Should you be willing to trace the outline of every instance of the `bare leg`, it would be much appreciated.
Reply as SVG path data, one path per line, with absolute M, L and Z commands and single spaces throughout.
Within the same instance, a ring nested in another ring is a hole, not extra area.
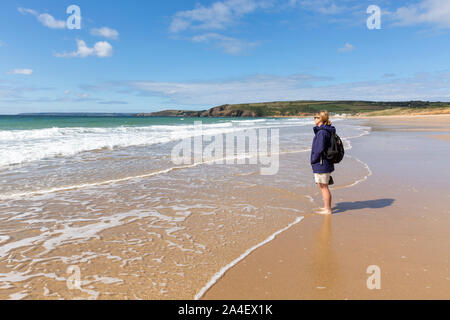
M 331 201 L 332 203 L 332 196 L 328 185 L 322 184 L 318 184 L 320 189 L 321 190 L 324 204 L 324 211 L 319 213 L 328 214 L 332 214 Z

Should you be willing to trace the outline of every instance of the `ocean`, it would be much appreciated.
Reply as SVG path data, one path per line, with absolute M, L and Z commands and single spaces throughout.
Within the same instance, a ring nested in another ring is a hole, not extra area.
M 188 299 L 197 298 L 225 272 L 249 253 L 310 213 L 317 195 L 309 162 L 309 153 L 313 137 L 313 120 L 304 118 L 293 119 L 165 118 L 26 116 L 0 116 L 0 299 Z M 260 163 L 222 163 L 203 161 L 180 165 L 174 163 L 172 152 L 181 140 L 198 135 L 195 122 L 202 120 L 202 135 L 209 136 L 264 130 L 279 132 L 277 155 L 279 162 L 277 174 L 262 176 Z M 364 164 L 349 155 L 336 178 L 339 186 L 352 186 L 370 173 Z M 348 149 L 351 150 L 351 140 L 370 133 L 369 129 L 356 120 L 336 119 L 335 124 Z

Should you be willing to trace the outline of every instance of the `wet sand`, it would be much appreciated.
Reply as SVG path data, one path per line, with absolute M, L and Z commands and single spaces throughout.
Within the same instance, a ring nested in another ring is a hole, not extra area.
M 441 140 L 450 141 L 450 135 L 430 135 L 431 138 L 439 139 Z
M 202 298 L 207 299 L 450 299 L 450 209 L 448 205 L 450 198 L 450 171 L 447 166 L 450 155 L 450 141 L 447 133 L 450 129 L 450 116 L 415 116 L 411 117 L 376 117 L 360 120 L 373 128 L 372 134 L 353 141 L 349 155 L 358 158 L 369 166 L 372 174 L 368 179 L 353 187 L 333 189 L 335 215 L 328 217 L 308 213 L 303 221 L 278 236 L 275 240 L 256 250 L 224 275 Z M 367 289 L 368 267 L 374 265 L 379 266 L 381 273 L 381 290 L 371 290 Z M 345 163 L 337 168 L 336 177 L 351 173 L 351 169 Z M 316 192 L 314 199 L 317 207 L 321 205 L 321 197 Z
M 252 252 L 268 243 L 274 235 L 284 232 L 287 226 L 302 223 L 301 219 L 314 208 L 311 200 L 316 190 L 308 163 L 312 131 L 308 121 L 282 121 L 280 131 L 279 170 L 275 176 L 260 175 L 261 166 L 257 164 L 211 164 L 174 165 L 168 156 L 177 142 L 168 143 L 152 147 L 140 146 L 88 152 L 71 157 L 65 157 L 30 163 L 0 174 L 0 299 L 194 299 L 220 270 L 228 270 Z M 367 176 L 367 169 L 355 159 L 348 159 L 347 164 L 353 168 L 351 176 L 336 175 L 339 186 L 349 185 Z M 357 139 L 369 133 L 367 127 L 357 125 L 355 121 L 342 121 L 340 125 L 342 137 Z M 245 123 L 246 128 L 261 125 L 259 120 L 254 124 Z M 74 279 L 79 279 L 78 285 L 73 284 Z

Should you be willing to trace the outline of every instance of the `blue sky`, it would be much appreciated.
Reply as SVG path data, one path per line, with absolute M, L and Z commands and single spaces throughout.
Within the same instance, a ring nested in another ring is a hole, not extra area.
M 286 100 L 332 100 L 337 99 L 450 101 L 450 0 L 413 0 L 409 1 L 367 0 L 179 0 L 157 1 L 131 0 L 126 1 L 86 0 L 8 0 L 0 3 L 0 114 L 15 114 L 25 112 L 148 112 L 172 108 L 198 110 L 224 104 Z M 76 4 L 81 10 L 81 29 L 68 29 L 66 8 Z M 381 29 L 369 30 L 366 22 L 370 15 L 366 10 L 371 4 L 381 8 Z

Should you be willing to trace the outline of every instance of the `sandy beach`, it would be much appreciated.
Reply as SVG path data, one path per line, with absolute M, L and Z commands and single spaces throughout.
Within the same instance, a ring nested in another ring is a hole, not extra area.
M 348 150 L 345 160 L 333 175 L 336 183 L 333 187 L 335 215 L 328 217 L 313 214 L 314 209 L 322 205 L 309 163 L 313 124 L 310 118 L 286 119 L 209 120 L 203 125 L 206 132 L 218 134 L 251 128 L 278 128 L 280 143 L 277 155 L 279 169 L 275 175 L 261 175 L 261 164 L 207 164 L 175 165 L 169 155 L 178 141 L 147 145 L 147 141 L 167 141 L 174 133 L 177 137 L 189 134 L 193 120 L 145 119 L 131 127 L 113 126 L 107 120 L 103 127 L 89 128 L 83 118 L 75 119 L 77 127 L 39 128 L 35 131 L 3 132 L 5 144 L 20 141 L 20 148 L 7 148 L 3 161 L 18 159 L 25 162 L 0 172 L 0 282 L 0 298 L 7 299 L 345 299 L 449 298 L 450 210 L 446 207 L 449 197 L 447 158 L 449 159 L 449 116 L 334 119 L 334 123 Z M 367 290 L 367 267 L 374 265 L 381 269 L 381 290 Z M 79 287 L 68 285 L 78 269 Z M 76 144 L 83 151 L 73 155 L 70 146 Z M 113 140 L 122 146 L 117 148 L 98 148 L 109 145 Z M 66 156 L 50 157 L 52 152 L 68 152 Z M 60 120 L 51 118 L 53 127 Z M 120 123 L 130 119 L 115 119 Z
M 224 275 L 202 298 L 207 299 L 450 299 L 450 210 L 448 206 L 450 195 L 448 160 L 450 156 L 450 142 L 448 132 L 450 128 L 450 115 L 440 116 L 384 117 L 365 118 L 360 120 L 372 128 L 372 134 L 353 141 L 349 156 L 358 158 L 369 166 L 371 175 L 356 186 L 336 188 L 332 191 L 334 198 L 334 215 L 330 217 L 311 214 L 305 216 L 304 220 L 276 237 L 273 241 L 256 250 Z M 367 289 L 367 268 L 374 265 L 381 269 L 381 290 L 371 290 Z M 344 163 L 334 175 L 336 181 L 352 171 Z M 315 205 L 320 206 L 321 201 L 318 192 L 314 198 Z

